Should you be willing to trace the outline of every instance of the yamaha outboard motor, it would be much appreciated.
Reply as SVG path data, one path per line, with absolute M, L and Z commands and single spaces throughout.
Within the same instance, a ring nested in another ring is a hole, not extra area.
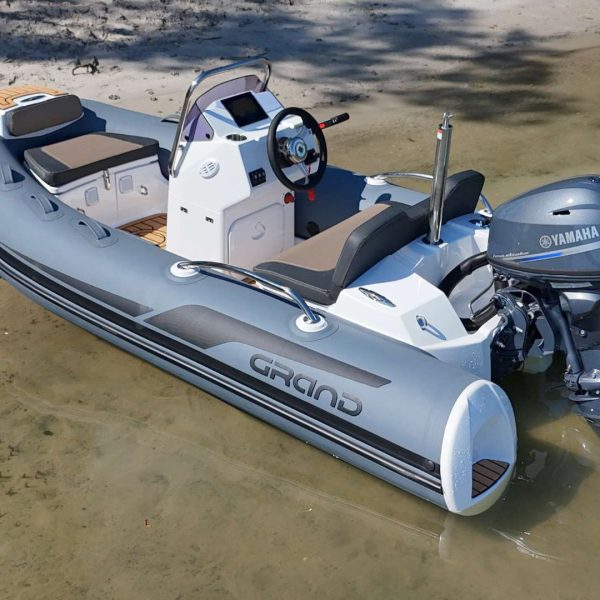
M 581 414 L 591 419 L 600 419 L 600 176 L 584 176 L 570 179 L 544 186 L 521 195 L 502 205 L 495 211 L 490 228 L 488 258 L 496 273 L 495 304 L 503 321 L 492 347 L 492 358 L 497 376 L 520 366 L 527 356 L 547 356 L 557 349 L 565 351 L 567 362 L 565 383 Z

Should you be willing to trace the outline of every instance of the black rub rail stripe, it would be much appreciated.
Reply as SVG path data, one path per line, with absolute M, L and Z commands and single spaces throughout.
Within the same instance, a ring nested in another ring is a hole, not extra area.
M 40 264 L 39 267 L 47 272 L 53 277 L 60 280 L 74 288 L 78 288 L 84 293 L 90 296 L 95 297 L 106 304 L 111 305 L 118 310 L 135 317 L 151 312 L 152 308 L 112 293 L 92 285 L 83 282 L 68 276 L 46 266 Z
M 224 375 L 237 382 L 245 385 L 276 401 L 305 415 L 318 420 L 342 432 L 419 470 L 440 481 L 440 468 L 439 464 L 363 429 L 313 405 L 306 403 L 251 376 L 169 337 L 162 334 L 124 317 L 103 306 L 75 293 L 30 267 L 0 247 L 0 259 L 27 278 L 63 297 L 75 304 L 93 312 L 130 332 L 134 335 L 163 346 L 201 365 Z M 162 355 L 132 339 L 110 332 L 127 342 L 168 362 L 173 362 L 166 356 Z M 414 481 L 438 493 L 443 493 L 441 485 L 414 478 Z M 101 324 L 78 314 L 76 316 L 97 327 L 103 328 Z M 360 453 L 358 448 L 351 447 L 352 451 Z M 408 473 L 405 478 L 411 479 Z M 37 291 L 31 290 L 38 296 Z

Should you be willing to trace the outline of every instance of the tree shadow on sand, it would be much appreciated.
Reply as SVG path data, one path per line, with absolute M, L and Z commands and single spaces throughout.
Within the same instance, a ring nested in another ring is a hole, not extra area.
M 443 71 L 433 77 L 428 84 L 409 91 L 405 96 L 408 101 L 416 105 L 431 104 L 432 100 L 442 106 L 450 106 L 473 121 L 513 120 L 515 124 L 535 124 L 547 119 L 547 115 L 568 113 L 574 100 L 566 96 L 549 95 L 543 87 L 554 79 L 552 59 L 560 58 L 565 54 L 555 51 L 543 51 L 535 47 L 534 42 L 523 32 L 519 32 L 518 38 L 525 41 L 521 44 L 507 43 L 497 47 L 474 51 L 470 57 L 462 60 L 458 67 Z
M 331 103 L 366 98 L 380 91 L 396 94 L 417 105 L 453 106 L 466 119 L 520 123 L 534 121 L 545 115 L 568 112 L 572 99 L 545 95 L 542 87 L 552 79 L 552 59 L 557 53 L 539 49 L 538 41 L 524 31 L 512 31 L 501 42 L 491 38 L 489 32 L 474 32 L 475 12 L 449 5 L 444 0 L 387 2 L 360 0 L 342 4 L 334 20 L 327 18 L 321 3 L 297 0 L 232 0 L 226 3 L 160 0 L 115 0 L 111 3 L 93 1 L 85 4 L 75 0 L 5 0 L 0 15 L 0 55 L 6 63 L 25 61 L 71 61 L 96 55 L 104 63 L 143 62 L 153 69 L 165 72 L 256 55 L 267 55 L 277 64 L 285 65 L 276 75 L 311 86 L 325 82 L 324 97 Z M 394 89 L 381 72 L 391 67 L 402 86 Z M 310 57 L 304 77 L 290 70 L 294 62 L 306 61 Z

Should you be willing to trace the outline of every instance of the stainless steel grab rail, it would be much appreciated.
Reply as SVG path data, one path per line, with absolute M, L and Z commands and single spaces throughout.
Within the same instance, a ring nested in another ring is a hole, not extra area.
M 433 180 L 433 175 L 414 172 L 386 172 L 370 176 L 370 179 L 387 181 L 390 178 L 410 178 L 430 181 Z M 485 210 L 489 213 L 490 217 L 494 214 L 494 210 L 489 201 L 483 193 L 480 193 L 479 200 L 483 205 Z
M 418 173 L 414 172 L 387 172 L 374 175 L 369 177 L 372 179 L 379 180 L 386 180 L 389 178 L 409 178 L 426 180 L 431 181 L 433 178 L 433 176 L 429 174 Z
M 232 64 L 203 71 L 197 75 L 190 85 L 186 93 L 179 120 L 176 133 L 171 151 L 168 168 L 169 175 L 173 177 L 175 170 L 175 161 L 178 151 L 183 150 L 184 145 L 181 141 L 181 136 L 188 112 L 190 100 L 193 94 L 201 83 L 205 80 L 220 74 L 226 72 L 249 66 L 260 64 L 266 68 L 266 76 L 264 80 L 262 90 L 266 89 L 271 75 L 271 64 L 269 60 L 263 57 L 255 57 L 236 62 Z
M 207 261 L 181 261 L 174 264 L 174 267 L 185 270 L 192 269 L 197 269 L 204 272 L 215 273 L 221 275 L 225 273 L 231 273 L 243 276 L 258 282 L 266 287 L 276 291 L 284 295 L 294 302 L 304 313 L 306 322 L 314 324 L 321 322 L 323 318 L 314 312 L 300 295 L 286 286 L 281 285 L 251 271 L 243 268 L 222 263 Z M 236 279 L 237 282 L 246 283 L 244 282 Z
M 493 208 L 486 197 L 481 193 L 479 197 L 479 199 L 482 203 L 484 206 L 485 210 L 489 213 L 489 217 L 493 216 L 494 210 Z

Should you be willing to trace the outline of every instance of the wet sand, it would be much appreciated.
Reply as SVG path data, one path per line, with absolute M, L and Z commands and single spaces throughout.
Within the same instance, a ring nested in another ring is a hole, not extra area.
M 599 466 L 600 442 L 582 421 L 569 414 L 567 403 L 553 387 L 560 379 L 559 365 L 547 377 L 515 376 L 507 384 L 519 421 L 520 458 L 517 476 L 504 501 L 481 517 L 466 519 L 450 515 L 292 439 L 46 313 L 2 285 L 1 315 L 20 315 L 1 327 L 0 510 L 2 576 L 0 587 L 5 598 L 391 598 L 504 598 L 508 592 L 519 598 L 595 598 L 596 579 L 593 562 L 600 547 L 595 513 L 600 486 Z
M 327 137 L 334 163 L 363 172 L 414 171 L 431 172 L 435 146 L 435 130 L 445 109 L 455 114 L 450 167 L 451 172 L 474 167 L 486 176 L 485 194 L 496 205 L 526 190 L 557 179 L 600 170 L 597 146 L 600 139 L 600 116 L 596 108 L 600 91 L 599 38 L 584 36 L 575 48 L 572 40 L 554 41 L 553 49 L 530 72 L 531 77 L 539 69 L 547 69 L 550 74 L 546 83 L 538 87 L 530 85 L 523 90 L 524 101 L 515 90 L 513 102 L 500 102 L 494 107 L 493 118 L 480 119 L 476 116 L 500 93 L 511 72 L 510 65 L 490 70 L 481 65 L 472 65 L 474 81 L 469 87 L 447 87 L 443 76 L 432 82 L 426 90 L 418 89 L 392 97 L 386 95 L 347 106 L 351 116 L 350 124 L 332 129 Z M 532 88 L 543 101 L 560 107 L 556 112 L 533 108 L 526 99 Z M 320 106 L 316 112 L 324 117 L 333 110 Z M 471 87 L 477 87 L 477 100 L 473 99 Z M 455 74 L 451 71 L 445 78 L 452 80 Z
M 505 499 L 485 515 L 468 520 L 450 515 L 303 444 L 54 317 L 0 282 L 0 598 L 126 599 L 252 598 L 478 598 L 589 599 L 597 597 L 596 558 L 600 549 L 597 499 L 600 495 L 600 440 L 583 421 L 571 415 L 560 388 L 561 360 L 545 376 L 514 375 L 504 386 L 513 400 L 519 426 L 519 466 Z M 282 81 L 284 101 L 311 108 L 319 118 L 350 109 L 351 123 L 332 130 L 328 138 L 332 163 L 366 172 L 400 169 L 431 170 L 435 126 L 443 109 L 456 111 L 451 170 L 471 167 L 486 173 L 488 194 L 495 204 L 528 187 L 578 173 L 597 172 L 600 43 L 595 33 L 559 36 L 515 47 L 484 46 L 468 59 L 420 73 L 401 93 L 366 91 L 369 96 L 339 105 L 336 97 L 314 91 L 302 103 L 295 98 L 298 83 L 274 74 L 273 89 Z M 117 102 L 147 110 L 169 111 L 169 99 L 153 101 L 120 92 Z M 179 80 L 171 87 L 180 99 L 186 84 Z M 45 63 L 35 55 L 21 70 Z M 339 80 L 327 80 L 326 89 L 340 89 Z M 155 70 L 147 76 L 177 78 Z M 376 15 L 386 10 L 373 2 Z M 38 66 L 50 78 L 57 73 Z

